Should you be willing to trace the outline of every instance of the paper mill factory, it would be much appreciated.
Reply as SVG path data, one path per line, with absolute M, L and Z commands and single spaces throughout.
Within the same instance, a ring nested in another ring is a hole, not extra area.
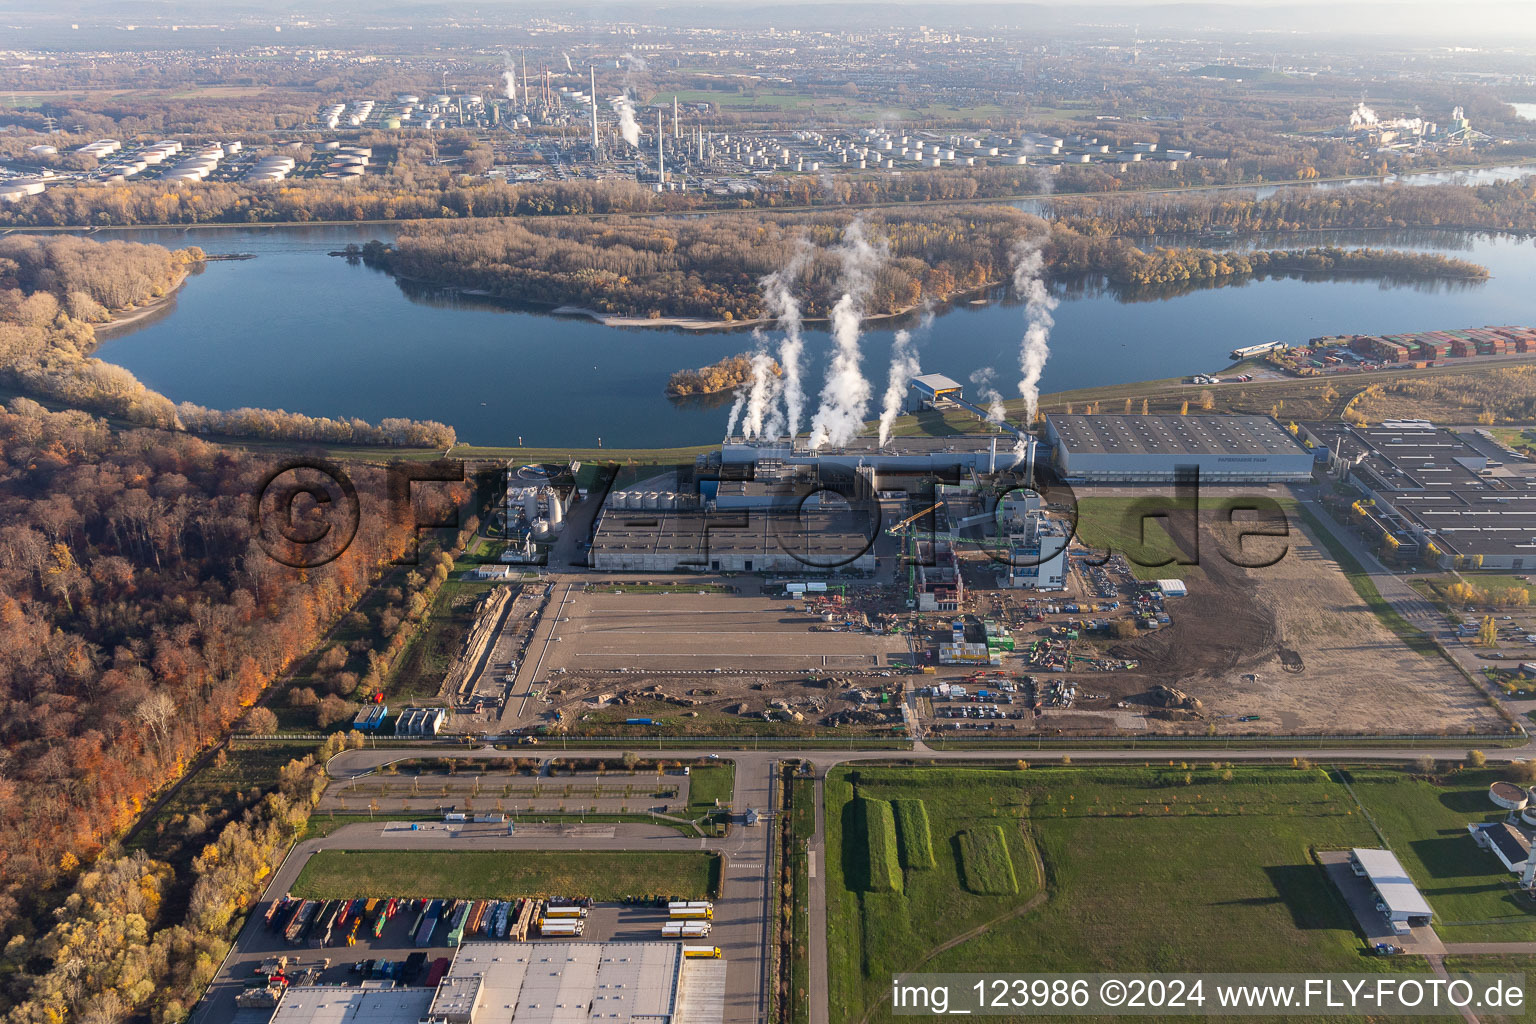
M 592 568 L 623 571 L 774 572 L 833 571 L 866 574 L 876 569 L 873 540 L 884 529 L 881 502 L 933 494 L 939 485 L 973 485 L 1005 476 L 1024 482 L 1051 473 L 1070 482 L 1167 484 L 1191 468 L 1211 483 L 1295 482 L 1310 479 L 1315 457 L 1290 431 L 1270 417 L 1223 415 L 1167 416 L 1099 415 L 1046 417 L 1042 441 L 1014 425 L 989 422 L 985 410 L 965 399 L 962 386 L 942 373 L 916 377 L 910 385 L 908 410 L 965 411 L 977 416 L 976 432 L 943 436 L 858 436 L 841 445 L 813 445 L 808 438 L 726 437 L 718 451 L 700 457 L 695 464 L 614 485 L 597 522 L 591 549 Z

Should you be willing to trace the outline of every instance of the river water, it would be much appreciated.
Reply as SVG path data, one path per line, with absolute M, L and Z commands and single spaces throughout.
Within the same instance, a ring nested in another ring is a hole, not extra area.
M 219 408 L 274 407 L 315 415 L 433 419 L 451 423 L 468 443 L 628 447 L 711 443 L 724 431 L 730 397 L 676 402 L 663 394 L 669 374 L 751 348 L 748 333 L 610 328 L 585 320 L 503 308 L 486 302 L 406 289 L 382 272 L 326 254 L 349 243 L 392 237 L 390 226 L 283 227 L 139 231 L 125 237 L 172 246 L 197 245 L 211 253 L 256 252 L 253 260 L 213 262 L 187 282 L 165 311 L 107 340 L 97 352 L 171 398 Z M 1257 244 L 1288 247 L 1308 244 L 1387 245 L 1451 253 L 1489 266 L 1493 278 L 1476 284 L 1270 279 L 1164 297 L 1121 295 L 1089 281 L 1054 286 L 1060 300 L 1042 391 L 1176 376 L 1221 368 L 1234 347 L 1276 340 L 1295 342 L 1326 333 L 1382 333 L 1536 321 L 1536 244 L 1508 237 L 1444 232 L 1397 234 L 1331 232 L 1258 239 Z M 923 371 L 945 373 L 965 384 L 975 372 L 991 368 L 1005 397 L 1015 397 L 1023 309 L 1007 300 L 943 311 L 918 338 Z M 884 388 L 894 323 L 874 325 L 864 339 L 864 369 L 877 400 Z M 806 380 L 819 392 L 831 342 L 820 324 L 808 332 Z

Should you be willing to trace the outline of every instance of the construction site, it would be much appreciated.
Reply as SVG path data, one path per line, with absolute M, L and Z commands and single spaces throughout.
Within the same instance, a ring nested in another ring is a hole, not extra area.
M 1368 600 L 1311 511 L 1313 454 L 1271 417 L 1093 417 L 1092 432 L 1071 417 L 1052 417 L 1043 444 L 1018 431 L 937 438 L 858 438 L 834 447 L 732 439 L 691 466 L 633 471 L 578 506 L 592 528 L 587 564 L 514 582 L 487 595 L 440 693 L 456 709 L 444 732 L 545 738 L 698 735 L 729 737 L 840 735 L 947 740 L 1069 735 L 1501 735 L 1510 725 L 1457 661 Z M 564 512 L 558 494 L 509 479 L 523 517 L 547 533 Z M 1236 537 L 1230 507 L 1258 499 L 1280 518 L 1279 535 Z M 915 403 L 970 408 L 950 378 L 932 374 L 913 383 Z M 1209 483 L 1184 505 L 1164 478 L 1190 460 Z

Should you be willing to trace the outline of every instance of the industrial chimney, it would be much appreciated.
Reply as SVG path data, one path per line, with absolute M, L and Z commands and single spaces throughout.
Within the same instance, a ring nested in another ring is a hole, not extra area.
M 592 107 L 592 145 L 595 157 L 599 149 L 597 98 L 595 87 L 595 66 L 590 66 L 591 84 L 591 91 L 590 95 Z

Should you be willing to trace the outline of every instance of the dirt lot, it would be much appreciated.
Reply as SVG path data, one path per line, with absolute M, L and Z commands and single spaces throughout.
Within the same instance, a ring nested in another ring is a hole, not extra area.
M 1068 673 L 1085 693 L 1072 710 L 1049 710 L 1034 726 L 1047 731 L 1126 728 L 1127 711 L 1141 718 L 1136 725 L 1153 732 L 1216 730 L 1235 733 L 1428 733 L 1501 730 L 1504 724 L 1476 689 L 1444 660 L 1412 652 L 1370 611 L 1325 549 L 1294 520 L 1287 554 L 1272 566 L 1252 570 L 1233 566 L 1220 556 L 1206 516 L 1199 568 L 1183 572 L 1190 594 L 1165 602 L 1173 624 L 1133 639 L 1100 643 L 1110 656 L 1140 661 L 1133 672 Z M 1160 684 L 1177 689 L 1202 702 L 1197 713 L 1162 708 L 1151 692 Z
M 1293 524 L 1293 542 L 1288 556 L 1267 569 L 1239 570 L 1217 559 L 1202 566 L 1206 579 L 1193 581 L 1179 630 L 1157 639 L 1168 649 L 1156 662 L 1185 681 L 1180 687 L 1205 701 L 1207 714 L 1258 715 L 1271 732 L 1414 732 L 1500 731 L 1504 724 L 1470 683 L 1443 659 L 1414 653 L 1386 628 L 1358 596 L 1336 563 L 1299 524 Z
M 646 673 L 682 670 L 747 669 L 758 671 L 860 671 L 887 667 L 890 655 L 906 656 L 906 638 L 850 632 L 812 631 L 825 623 L 786 599 L 742 594 L 665 594 L 615 593 L 589 589 L 573 596 L 558 627 L 559 649 L 550 651 L 547 667 L 572 672 L 622 668 Z
M 657 729 L 723 734 L 766 730 L 780 735 L 839 725 L 876 728 L 900 721 L 899 678 L 890 665 L 910 658 L 906 636 L 847 630 L 805 610 L 802 603 L 760 595 L 756 581 L 740 581 L 746 593 L 616 592 L 595 583 L 574 590 L 562 606 L 536 688 L 540 696 L 529 702 L 517 725 L 559 724 L 569 732 L 621 733 L 628 718 L 648 718 Z M 867 699 L 882 688 L 893 694 L 884 706 Z

